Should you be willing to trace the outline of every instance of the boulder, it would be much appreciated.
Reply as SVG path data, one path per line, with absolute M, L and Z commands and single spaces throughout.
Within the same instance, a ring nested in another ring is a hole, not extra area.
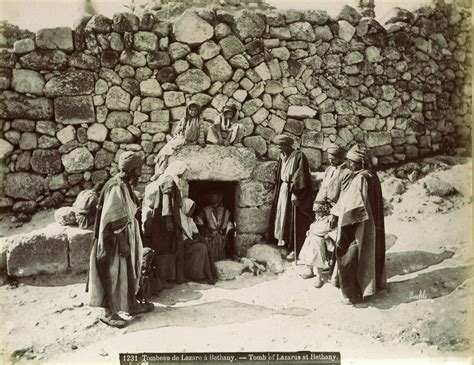
M 279 250 L 275 247 L 270 245 L 260 244 L 255 244 L 247 250 L 246 257 L 259 263 L 265 264 L 267 269 L 268 270 L 276 274 L 280 273 L 284 271 L 284 262 L 281 254 Z
M 70 52 L 74 50 L 73 38 L 71 29 L 67 27 L 58 27 L 56 28 L 42 29 L 37 32 L 36 37 L 36 45 L 38 48 L 54 50 L 58 49 Z
M 223 261 L 219 261 L 215 262 L 215 266 L 217 271 L 217 273 L 219 280 L 232 280 L 239 276 L 244 271 L 245 267 L 242 263 L 228 260 Z
M 202 70 L 196 69 L 191 69 L 186 71 L 179 75 L 176 79 L 176 83 L 181 91 L 187 92 L 193 94 L 202 92 L 208 89 L 211 85 L 211 80 Z
M 36 173 L 45 175 L 48 174 L 54 174 L 58 173 L 62 171 L 61 155 L 58 150 L 47 150 L 37 149 L 39 150 L 34 150 L 30 161 L 32 169 Z
M 93 242 L 93 231 L 74 227 L 70 227 L 65 230 L 69 245 L 69 259 L 70 267 L 73 271 L 78 272 L 83 272 L 88 270 L 89 264 L 90 254 Z
M 94 159 L 92 155 L 88 149 L 84 147 L 79 147 L 66 154 L 62 155 L 62 162 L 64 166 L 67 173 L 75 173 L 85 171 L 91 169 L 94 165 Z
M 193 11 L 187 10 L 173 23 L 173 27 L 172 31 L 175 39 L 179 42 L 185 43 L 189 45 L 195 45 L 200 44 L 211 39 L 214 34 L 214 30 L 213 26 L 206 21 L 200 17 Z
M 205 149 L 198 146 L 189 146 L 187 145 L 180 148 L 175 155 L 170 157 L 170 162 L 176 160 L 186 161 L 188 168 L 185 174 L 185 178 L 195 180 L 235 181 L 246 179 L 250 178 L 257 161 L 254 152 L 246 148 L 240 148 L 232 146 L 227 147 L 221 146 L 207 145 Z M 228 168 L 232 165 L 232 169 Z
M 21 93 L 27 93 L 37 95 L 43 95 L 43 88 L 45 84 L 44 78 L 39 72 L 31 70 L 17 69 L 12 70 L 11 87 L 14 91 Z
M 237 14 L 234 18 L 234 27 L 237 34 L 239 38 L 243 40 L 247 38 L 259 38 L 263 33 L 265 29 L 265 23 L 264 18 L 260 15 L 250 11 L 244 9 Z
M 57 123 L 68 124 L 72 124 L 95 123 L 95 111 L 92 96 L 61 96 L 54 99 L 55 118 Z
M 73 226 L 77 224 L 75 212 L 75 208 L 71 207 L 61 207 L 54 212 L 54 217 L 56 222 L 61 225 L 64 226 Z
M 25 118 L 34 120 L 49 119 L 53 116 L 53 104 L 51 100 L 41 97 L 35 98 L 19 95 L 15 93 L 7 91 L 2 92 L 2 106 L 0 109 L 0 117 L 3 118 L 13 119 L 18 118 Z
M 423 186 L 428 194 L 426 195 L 431 195 L 441 197 L 446 197 L 454 195 L 458 193 L 457 189 L 450 183 L 433 176 L 428 176 L 422 180 Z
M 68 250 L 67 237 L 62 226 L 58 224 L 52 224 L 45 228 L 26 234 L 21 234 L 6 238 L 6 243 L 8 247 L 6 262 L 8 275 L 15 277 L 24 277 L 43 274 L 56 274 L 64 272 L 68 269 Z
M 5 178 L 5 195 L 16 199 L 33 200 L 37 198 L 43 193 L 45 186 L 45 180 L 40 176 L 32 173 L 22 172 L 8 173 Z
M 185 104 L 186 100 L 185 101 L 184 93 L 175 91 L 165 91 L 163 95 L 164 103 L 166 107 L 174 107 L 179 106 Z
M 45 95 L 49 97 L 64 96 L 74 96 L 91 94 L 94 90 L 95 86 L 94 74 L 92 72 L 84 71 L 70 71 L 59 76 L 53 77 L 46 83 L 44 90 Z
M 265 233 L 268 227 L 269 222 L 269 218 L 270 206 L 262 206 L 260 207 L 242 208 L 237 211 L 235 219 L 238 233 Z

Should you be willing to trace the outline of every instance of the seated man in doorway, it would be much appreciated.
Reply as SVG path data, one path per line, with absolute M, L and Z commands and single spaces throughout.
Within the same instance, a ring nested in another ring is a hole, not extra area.
M 299 259 L 306 265 L 306 269 L 301 275 L 305 280 L 316 275 L 315 287 L 319 288 L 323 285 L 322 274 L 325 269 L 329 269 L 333 265 L 335 260 L 331 253 L 333 249 L 331 240 L 326 237 L 336 229 L 336 217 L 330 214 L 331 209 L 337 202 L 342 191 L 347 188 L 351 177 L 351 171 L 346 165 L 344 161 L 345 157 L 345 151 L 342 147 L 332 144 L 327 148 L 328 158 L 330 165 L 325 171 L 323 179 L 317 195 L 314 201 L 313 210 L 315 213 L 315 220 L 311 225 L 300 253 Z
M 225 208 L 222 201 L 223 199 L 222 193 L 214 192 L 209 195 L 209 205 L 204 208 L 199 214 L 196 220 L 196 224 L 200 227 L 200 230 L 206 239 L 211 259 L 214 262 L 234 257 L 235 251 L 233 245 L 234 224 L 231 220 L 231 214 L 229 210 Z
M 236 107 L 233 105 L 229 105 L 224 107 L 222 113 L 218 115 L 213 124 L 208 130 L 207 138 L 207 142 L 213 144 L 223 145 L 225 146 L 234 145 L 241 142 L 242 135 L 242 131 L 241 126 L 237 121 L 238 113 Z

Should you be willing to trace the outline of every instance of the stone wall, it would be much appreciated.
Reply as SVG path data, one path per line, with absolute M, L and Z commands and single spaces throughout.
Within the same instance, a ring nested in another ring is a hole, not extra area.
M 116 14 L 112 20 L 98 14 L 74 30 L 67 28 L 42 29 L 33 36 L 26 31 L 24 39 L 2 43 L 6 48 L 0 50 L 1 123 L 0 148 L 0 206 L 24 213 L 73 201 L 78 192 L 115 174 L 117 158 L 125 150 L 140 151 L 146 160 L 141 183 L 147 182 L 153 171 L 153 159 L 183 114 L 187 100 L 197 100 L 202 106 L 205 127 L 230 102 L 238 107 L 245 136 L 242 143 L 263 160 L 277 160 L 277 150 L 271 139 L 278 133 L 290 133 L 308 157 L 314 172 L 325 164 L 325 147 L 331 141 L 346 147 L 360 141 L 368 145 L 381 164 L 391 164 L 435 153 L 451 140 L 465 147 L 470 139 L 471 107 L 471 80 L 468 71 L 471 63 L 470 12 L 453 8 L 434 11 L 426 8 L 414 13 L 402 11 L 384 28 L 373 19 L 363 18 L 352 8 L 346 6 L 334 20 L 322 11 L 251 12 L 247 10 L 234 14 L 220 10 L 188 11 L 172 22 L 160 19 L 162 12 L 149 12 L 139 17 L 129 13 Z

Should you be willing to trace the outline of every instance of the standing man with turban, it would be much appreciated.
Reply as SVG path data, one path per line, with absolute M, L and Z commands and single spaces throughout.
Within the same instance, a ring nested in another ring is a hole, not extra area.
M 346 189 L 350 181 L 352 173 L 345 163 L 345 150 L 334 143 L 327 148 L 328 158 L 330 165 L 326 170 L 317 195 L 313 204 L 313 210 L 315 213 L 315 220 L 311 225 L 299 257 L 306 266 L 306 270 L 301 275 L 305 280 L 316 275 L 315 287 L 319 288 L 323 285 L 322 274 L 324 269 L 329 269 L 328 264 L 331 258 L 327 245 L 328 243 L 326 236 L 336 228 L 337 218 L 330 213 L 333 206 L 337 203 L 342 191 Z
M 363 147 L 356 145 L 347 152 L 347 165 L 353 172 L 353 176 L 347 189 L 343 193 L 338 202 L 332 211 L 338 218 L 338 238 L 336 244 L 336 254 L 339 276 L 339 282 L 344 298 L 344 304 L 353 304 L 385 288 L 386 284 L 385 261 L 385 240 L 383 202 L 380 180 L 375 172 L 367 169 L 367 150 Z
M 143 247 L 140 232 L 140 224 L 136 217 L 139 205 L 138 200 L 133 191 L 133 187 L 137 184 L 141 171 L 143 163 L 141 156 L 133 152 L 125 152 L 120 155 L 118 166 L 120 172 L 108 181 L 104 186 L 100 195 L 94 229 L 94 243 L 91 251 L 89 273 L 86 291 L 90 291 L 90 306 L 105 308 L 105 314 L 101 321 L 113 327 L 123 327 L 127 324 L 124 319 L 120 317 L 119 312 L 126 312 L 132 315 L 149 311 L 153 309 L 153 304 L 149 303 L 144 305 L 138 303 L 135 297 L 141 273 Z
M 282 134 L 275 137 L 274 142 L 279 146 L 280 154 L 276 177 L 276 183 L 274 193 L 273 202 L 270 213 L 269 229 L 267 234 L 270 240 L 276 240 L 278 246 L 285 246 L 290 253 L 287 257 L 287 261 L 292 261 L 299 253 L 304 241 L 306 233 L 313 219 L 313 215 L 311 207 L 312 203 L 312 193 L 310 171 L 308 161 L 304 153 L 293 148 L 293 139 L 286 135 Z

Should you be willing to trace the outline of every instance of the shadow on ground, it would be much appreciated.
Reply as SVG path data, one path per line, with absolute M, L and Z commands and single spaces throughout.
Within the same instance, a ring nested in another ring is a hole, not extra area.
M 171 326 L 194 327 L 206 327 L 245 322 L 267 318 L 276 314 L 295 316 L 305 316 L 312 312 L 310 309 L 294 307 L 285 309 L 280 311 L 271 309 L 258 305 L 253 305 L 230 300 L 220 300 L 213 302 L 190 306 L 176 308 L 164 307 L 156 307 L 154 311 L 139 318 L 128 327 L 126 331 L 131 332 Z
M 454 253 L 453 251 L 444 251 L 437 254 L 424 251 L 409 251 L 405 252 L 400 252 L 386 253 L 387 279 L 399 275 L 404 275 L 419 271 L 434 265 L 438 264 L 447 259 L 453 257 Z

